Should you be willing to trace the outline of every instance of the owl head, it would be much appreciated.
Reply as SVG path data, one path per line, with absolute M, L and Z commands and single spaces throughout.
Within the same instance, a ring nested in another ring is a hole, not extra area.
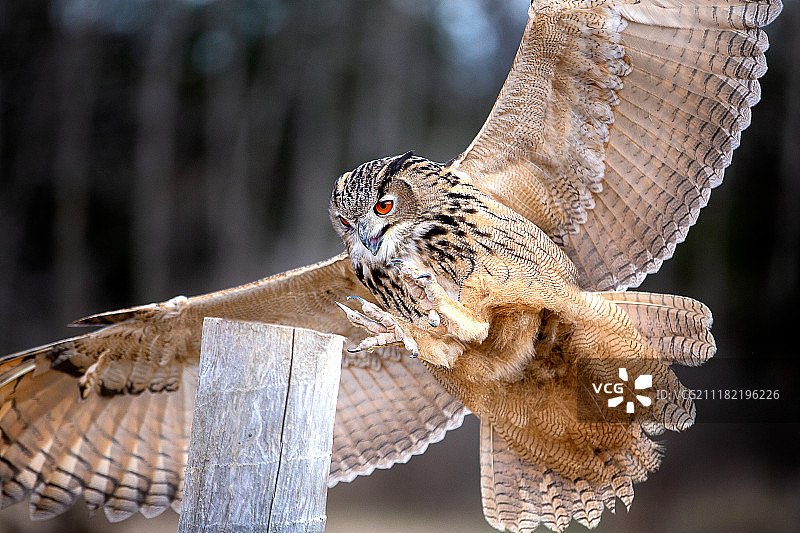
M 424 192 L 427 188 L 422 186 L 433 173 L 438 173 L 440 165 L 409 152 L 401 155 L 370 161 L 343 175 L 338 179 L 332 193 L 329 210 L 333 226 L 344 242 L 354 263 L 385 263 L 393 258 L 406 255 L 413 243 L 414 230 L 423 220 L 428 207 Z

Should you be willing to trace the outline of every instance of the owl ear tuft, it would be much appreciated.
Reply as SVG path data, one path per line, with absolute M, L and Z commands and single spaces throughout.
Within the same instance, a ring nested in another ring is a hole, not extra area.
M 384 172 L 384 176 L 390 177 L 398 173 L 407 167 L 412 161 L 414 155 L 414 151 L 409 151 L 401 155 L 394 157 L 386 166 Z

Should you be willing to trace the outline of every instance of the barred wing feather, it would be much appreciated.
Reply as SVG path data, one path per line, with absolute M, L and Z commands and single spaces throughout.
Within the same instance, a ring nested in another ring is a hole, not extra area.
M 204 316 L 268 322 L 316 329 L 346 335 L 355 343 L 362 337 L 333 303 L 353 294 L 372 299 L 351 273 L 350 259 L 345 255 L 229 290 L 88 317 L 77 324 L 104 326 L 92 333 L 0 358 L 0 509 L 29 497 L 31 518 L 46 519 L 65 511 L 82 493 L 92 511 L 102 507 L 110 521 L 122 520 L 137 511 L 150 518 L 170 506 L 179 510 L 199 361 L 200 332 Z M 424 450 L 462 422 L 466 409 L 437 383 L 421 364 L 386 348 L 360 357 L 345 353 L 337 408 L 330 485 L 370 473 L 376 468 L 386 468 Z
M 573 0 L 538 0 L 531 6 L 530 17 L 517 57 L 490 116 L 473 142 L 452 164 L 497 199 L 529 218 L 561 243 L 579 270 L 582 287 L 598 290 L 618 290 L 636 286 L 674 253 L 709 198 L 710 190 L 720 184 L 743 129 L 750 124 L 750 108 L 761 98 L 758 78 L 766 72 L 767 37 L 762 29 L 782 11 L 780 0 L 647 0 L 627 1 Z

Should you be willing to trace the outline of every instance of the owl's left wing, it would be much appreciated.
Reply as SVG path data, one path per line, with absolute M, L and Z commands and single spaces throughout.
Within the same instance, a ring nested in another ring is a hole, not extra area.
M 750 124 L 750 107 L 760 99 L 759 77 L 766 71 L 767 36 L 761 29 L 781 12 L 781 0 L 535 0 L 515 62 L 488 119 L 474 141 L 452 164 L 470 176 L 478 187 L 537 224 L 562 245 L 578 269 L 582 287 L 598 290 L 620 289 L 638 285 L 648 273 L 655 272 L 681 242 L 710 196 L 710 189 L 720 184 L 742 130 Z
M 308 328 L 345 335 L 356 342 L 364 335 L 353 327 L 334 303 L 352 295 L 373 298 L 357 281 L 346 253 L 328 260 L 238 287 L 205 295 L 92 316 L 78 323 L 103 327 L 87 334 L 0 358 L 0 510 L 29 496 L 31 516 L 42 520 L 64 512 L 82 494 L 91 509 L 103 508 L 110 521 L 122 520 L 138 510 L 147 517 L 157 515 L 169 506 L 179 510 L 197 377 L 203 316 L 260 321 Z M 330 485 L 403 461 L 444 437 L 446 431 L 460 425 L 466 409 L 440 386 L 420 362 L 386 349 L 359 357 L 344 353 L 336 415 Z

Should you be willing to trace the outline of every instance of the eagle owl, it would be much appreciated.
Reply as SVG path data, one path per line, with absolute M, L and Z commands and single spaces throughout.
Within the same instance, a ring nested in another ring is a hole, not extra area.
M 531 5 L 530 16 L 515 62 L 486 123 L 467 149 L 444 165 L 408 153 L 366 163 L 336 180 L 329 205 L 331 221 L 348 249 L 334 258 L 232 289 L 90 316 L 75 325 L 100 327 L 86 334 L 0 358 L 0 508 L 29 498 L 32 519 L 60 514 L 82 494 L 91 510 L 103 508 L 110 521 L 122 520 L 136 511 L 152 517 L 170 506 L 179 511 L 204 317 L 254 320 L 310 328 L 347 336 L 334 431 L 330 486 L 406 460 L 460 425 L 467 411 L 480 417 L 481 487 L 484 516 L 496 528 L 528 532 L 540 525 L 561 531 L 573 520 L 592 528 L 618 499 L 630 507 L 634 485 L 658 468 L 661 451 L 653 438 L 665 430 L 682 430 L 692 425 L 695 410 L 669 365 L 700 365 L 715 353 L 709 309 L 690 298 L 629 291 L 670 257 L 720 181 L 760 94 L 758 79 L 765 71 L 766 36 L 761 29 L 781 12 L 780 0 L 543 0 Z M 622 367 L 669 394 L 644 399 L 634 412 L 611 419 L 601 404 L 581 406 L 580 392 L 592 383 L 615 379 Z

